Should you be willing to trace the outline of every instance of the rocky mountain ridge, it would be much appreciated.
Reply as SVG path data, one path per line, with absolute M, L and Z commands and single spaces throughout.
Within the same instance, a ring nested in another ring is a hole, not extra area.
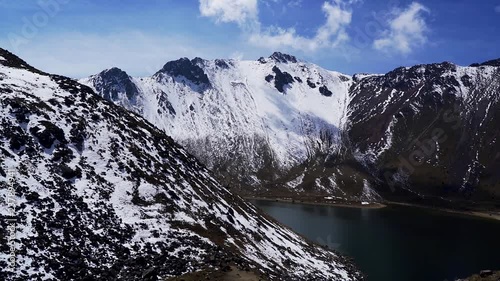
M 498 115 L 499 75 L 498 60 L 462 67 L 449 62 L 398 68 L 386 74 L 358 74 L 351 76 L 326 70 L 316 65 L 302 61 L 291 55 L 276 52 L 269 57 L 255 61 L 184 59 L 166 64 L 162 70 L 150 77 L 128 79 L 138 87 L 136 109 L 117 98 L 113 101 L 144 116 L 178 141 L 211 169 L 225 183 L 237 188 L 240 194 L 272 196 L 299 196 L 303 194 L 325 196 L 357 201 L 379 201 L 383 198 L 394 200 L 482 201 L 495 202 L 500 190 L 494 170 L 498 168 Z M 108 89 L 102 82 L 103 72 L 80 81 L 103 95 Z M 435 143 L 423 152 L 420 147 L 431 140 Z

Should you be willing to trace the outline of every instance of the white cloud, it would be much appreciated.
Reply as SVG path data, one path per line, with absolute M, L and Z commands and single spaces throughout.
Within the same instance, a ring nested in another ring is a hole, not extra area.
M 499 5 L 495 7 L 495 12 L 500 13 L 500 5 Z
M 389 22 L 389 30 L 384 31 L 382 37 L 375 40 L 373 44 L 375 49 L 385 51 L 395 51 L 404 54 L 408 54 L 412 52 L 414 48 L 422 45 L 427 42 L 426 32 L 429 31 L 423 15 L 430 12 L 430 10 L 421 4 L 414 1 L 406 10 L 400 11 L 394 11 L 394 16 Z
M 269 48 L 273 48 L 286 47 L 301 50 L 315 51 L 322 48 L 333 48 L 348 40 L 349 37 L 345 29 L 351 23 L 352 13 L 347 7 L 349 5 L 339 0 L 332 2 L 324 2 L 322 9 L 326 17 L 326 22 L 317 29 L 315 36 L 311 37 L 305 37 L 298 34 L 294 28 L 285 29 L 280 27 L 270 27 L 264 30 L 259 30 L 253 33 L 249 36 L 249 40 L 253 45 Z
M 214 18 L 218 22 L 235 22 L 242 28 L 249 41 L 252 45 L 273 49 L 283 47 L 301 50 L 314 51 L 323 48 L 333 48 L 348 40 L 349 37 L 345 29 L 351 22 L 352 12 L 349 8 L 351 4 L 358 2 L 360 0 L 332 0 L 323 4 L 322 9 L 326 18 L 326 22 L 318 28 L 315 35 L 311 37 L 305 37 L 298 34 L 294 28 L 284 28 L 277 26 L 263 27 L 259 19 L 258 0 L 199 0 L 200 5 L 199 8 L 202 16 Z M 295 0 L 287 4 L 294 6 L 301 5 L 302 0 Z M 264 4 L 269 5 L 268 2 L 261 0 Z M 277 2 L 277 0 L 266 0 L 268 1 Z
M 257 20 L 258 11 L 258 7 L 257 0 L 200 0 L 199 10 L 202 16 L 215 18 L 217 22 L 235 22 L 241 25 L 248 22 Z
M 352 16 L 352 12 L 347 10 L 342 9 L 339 3 L 333 5 L 327 2 L 325 2 L 322 8 L 325 13 L 327 17 L 327 21 L 324 25 L 320 27 L 314 40 L 321 44 L 321 43 L 325 43 L 330 41 L 332 37 L 337 36 L 335 41 L 342 41 L 347 39 L 347 35 L 343 29 L 351 23 Z

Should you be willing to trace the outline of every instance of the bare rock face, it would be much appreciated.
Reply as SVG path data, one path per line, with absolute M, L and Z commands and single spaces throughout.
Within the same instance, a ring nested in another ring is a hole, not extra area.
M 186 58 L 182 58 L 176 61 L 167 62 L 161 70 L 157 74 L 163 73 L 168 75 L 174 78 L 180 79 L 182 81 L 188 81 L 199 86 L 210 87 L 210 82 L 208 77 L 205 73 L 203 69 L 203 60 L 200 58 L 196 58 L 192 60 Z M 227 65 L 222 64 L 220 60 L 216 62 L 219 67 L 222 66 L 224 69 Z
M 269 58 L 277 62 L 282 63 L 297 63 L 298 61 L 296 57 L 292 55 L 286 54 L 279 52 L 274 52 Z

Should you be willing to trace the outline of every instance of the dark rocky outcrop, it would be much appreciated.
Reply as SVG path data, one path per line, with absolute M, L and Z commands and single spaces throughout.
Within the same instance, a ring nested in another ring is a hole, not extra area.
M 223 69 L 229 69 L 230 67 L 228 63 L 224 60 L 220 59 L 216 59 L 215 61 L 215 65 L 220 68 Z
M 182 78 L 196 85 L 201 86 L 209 87 L 210 83 L 209 79 L 202 67 L 199 66 L 203 64 L 203 60 L 199 58 L 196 58 L 192 60 L 185 58 L 181 58 L 181 59 L 174 61 L 167 62 L 164 66 L 158 73 L 163 73 L 175 78 Z
M 279 52 L 274 52 L 269 58 L 273 59 L 275 62 L 284 63 L 297 63 L 298 61 L 296 57 L 288 54 L 286 54 Z
M 325 96 L 329 97 L 333 95 L 333 93 L 329 90 L 327 86 L 320 86 L 319 88 L 319 92 L 324 96 Z
M 56 125 L 55 125 L 50 122 L 46 121 L 40 121 L 40 125 L 30 128 L 30 132 L 37 138 L 40 144 L 44 147 L 48 149 L 52 147 L 52 146 L 56 140 L 60 143 L 65 144 L 68 142 L 65 138 L 64 131 Z
M 316 88 L 317 87 L 316 84 L 309 79 L 307 79 L 307 83 L 310 88 Z
M 276 66 L 274 66 L 272 70 L 275 74 L 274 80 L 274 84 L 276 88 L 279 92 L 284 93 L 285 91 L 285 87 L 290 84 L 294 83 L 294 78 L 288 73 L 287 72 L 283 72 Z

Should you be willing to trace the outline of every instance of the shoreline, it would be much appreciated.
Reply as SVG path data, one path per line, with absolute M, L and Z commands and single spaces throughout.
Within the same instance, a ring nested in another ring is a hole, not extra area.
M 323 198 L 314 200 L 300 199 L 296 199 L 289 197 L 251 197 L 245 196 L 247 197 L 242 197 L 246 200 L 254 200 L 275 202 L 310 205 L 323 206 L 331 206 L 352 208 L 369 209 L 379 209 L 387 207 L 387 205 L 379 202 L 373 203 L 369 203 L 365 205 L 360 202 L 348 201 L 343 202 L 339 200 L 328 200 Z
M 493 211 L 458 210 L 446 208 L 442 208 L 416 204 L 401 202 L 385 201 L 366 204 L 360 203 L 362 202 L 334 200 L 329 200 L 322 198 L 306 199 L 308 198 L 295 199 L 291 197 L 280 197 L 244 196 L 244 200 L 255 200 L 286 203 L 299 204 L 322 206 L 344 207 L 348 208 L 371 209 L 381 209 L 392 205 L 395 206 L 402 206 L 420 208 L 433 211 L 478 218 L 493 220 L 500 222 L 500 211 L 493 212 Z
M 446 208 L 442 208 L 422 205 L 414 204 L 410 203 L 398 202 L 387 201 L 386 204 L 389 205 L 393 205 L 411 207 L 420 208 L 433 211 L 437 211 L 445 213 L 449 213 L 457 215 L 480 218 L 498 221 L 500 222 L 500 211 L 487 211 L 465 210 L 458 210 Z

